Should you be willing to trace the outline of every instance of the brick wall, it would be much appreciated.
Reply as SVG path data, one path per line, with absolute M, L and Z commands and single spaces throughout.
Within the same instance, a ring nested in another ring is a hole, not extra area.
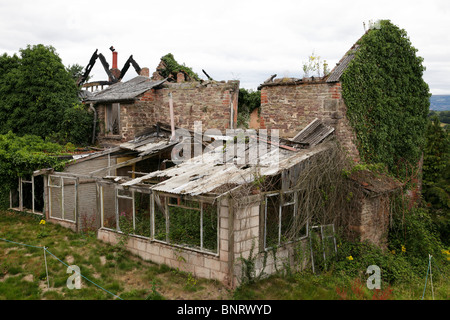
M 341 94 L 342 90 L 340 83 L 327 83 L 323 81 L 296 83 L 287 81 L 282 83 L 281 81 L 263 85 L 261 89 L 261 112 L 259 122 L 261 128 L 280 130 L 280 137 L 287 138 L 292 138 L 315 118 L 319 118 L 326 124 L 335 128 L 335 133 L 338 138 L 346 149 L 355 160 L 359 160 L 359 155 L 355 143 L 356 140 L 354 132 L 346 116 L 346 106 Z
M 230 121 L 233 108 L 233 127 L 235 127 L 237 122 L 237 109 L 239 85 L 239 81 L 217 82 L 212 81 L 201 84 L 197 82 L 167 83 L 163 88 L 156 91 L 155 120 L 164 123 L 170 124 L 169 101 L 169 92 L 172 93 L 175 126 L 188 129 L 193 130 L 195 121 L 202 121 L 203 129 L 209 128 L 220 129 L 224 134 L 226 129 L 230 128 Z
M 108 134 L 105 130 L 105 121 L 106 107 L 103 103 L 97 106 L 98 119 L 100 127 L 98 138 L 101 144 L 109 143 L 115 144 L 132 139 L 147 128 L 158 122 L 170 124 L 169 101 L 169 92 L 171 92 L 173 101 L 175 126 L 192 130 L 194 129 L 194 121 L 202 121 L 203 129 L 210 128 L 220 129 L 224 134 L 226 129 L 230 127 L 230 121 L 233 112 L 233 127 L 236 127 L 237 119 L 239 81 L 218 82 L 214 81 L 201 82 L 166 83 L 159 89 L 152 89 L 140 95 L 136 101 L 120 102 L 120 135 L 116 136 Z

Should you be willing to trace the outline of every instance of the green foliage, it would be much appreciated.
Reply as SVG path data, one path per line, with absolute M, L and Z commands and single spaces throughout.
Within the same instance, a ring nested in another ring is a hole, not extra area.
M 314 52 L 313 52 L 311 56 L 309 56 L 308 61 L 303 63 L 302 68 L 304 75 L 304 77 L 314 76 L 321 77 L 328 75 L 330 71 L 327 64 L 326 60 L 322 60 L 320 56 L 316 56 Z
M 261 98 L 261 92 L 259 91 L 248 90 L 244 88 L 239 88 L 238 105 L 238 126 L 248 127 L 248 123 L 251 113 L 257 108 L 259 113 L 260 110 Z
M 393 215 L 393 221 L 389 235 L 389 249 L 397 255 L 399 254 L 403 255 L 409 265 L 409 273 L 421 276 L 426 273 L 428 255 L 430 254 L 439 261 L 445 260 L 442 251 L 444 248 L 435 227 L 430 214 L 426 209 L 420 208 L 413 208 L 410 210 L 398 213 Z
M 76 84 L 65 68 L 60 58 L 53 47 L 40 44 L 33 46 L 28 45 L 26 49 L 20 49 L 20 59 L 16 56 L 8 57 L 4 54 L 0 60 L 0 69 L 7 69 L 6 73 L 0 73 L 0 94 L 2 98 L 0 102 L 0 121 L 2 125 L 0 133 L 6 133 L 10 131 L 20 134 L 31 134 L 45 137 L 55 132 L 61 131 L 61 120 L 64 116 L 64 111 L 78 101 Z
M 92 138 L 93 124 L 93 113 L 89 111 L 88 106 L 81 104 L 73 104 L 73 107 L 68 108 L 64 111 L 64 115 L 61 124 L 61 130 L 58 134 L 58 141 L 63 144 L 70 142 L 77 145 L 88 145 Z
M 425 143 L 425 134 L 427 117 L 429 106 L 429 88 L 422 78 L 425 68 L 422 64 L 423 58 L 416 56 L 417 50 L 412 45 L 405 31 L 392 24 L 389 20 L 384 20 L 380 22 L 380 28 L 369 30 L 358 42 L 359 47 L 355 52 L 355 56 L 342 76 L 342 89 L 347 108 L 347 115 L 356 133 L 358 149 L 362 160 L 367 163 L 383 163 L 387 165 L 389 170 L 398 177 L 405 177 L 408 168 L 416 167 Z
M 184 63 L 181 65 L 176 61 L 172 53 L 169 53 L 162 57 L 161 58 L 165 65 L 165 69 L 158 70 L 161 74 L 164 77 L 168 77 L 173 76 L 176 80 L 176 76 L 178 72 L 182 71 L 189 75 L 193 80 L 199 81 L 200 79 L 198 75 L 189 67 L 187 67 Z
M 431 110 L 429 113 L 429 118 L 434 118 L 432 117 L 436 116 L 438 117 L 440 122 L 448 125 L 449 123 L 450 125 L 450 111 L 437 111 Z
M 443 129 L 437 116 L 436 115 L 430 118 L 427 128 L 427 143 L 424 151 L 423 174 L 423 188 L 422 193 L 427 204 L 431 212 L 432 216 L 442 240 L 450 246 L 450 138 L 449 133 Z
M 64 153 L 65 149 L 63 146 L 43 140 L 42 138 L 32 135 L 25 135 L 21 137 L 10 132 L 4 135 L 0 135 L 0 181 L 2 181 L 0 192 L 0 207 L 5 207 L 7 204 L 7 198 L 10 189 L 16 185 L 18 177 L 27 177 L 31 175 L 34 170 L 48 167 L 52 167 L 58 170 L 63 167 L 64 161 L 58 159 L 57 155 Z
M 389 234 L 388 244 L 387 248 L 383 249 L 368 242 L 350 242 L 342 239 L 338 241 L 338 252 L 335 263 L 333 261 L 332 268 L 334 273 L 348 279 L 364 276 L 365 271 L 369 265 L 377 265 L 382 271 L 382 279 L 386 284 L 410 283 L 413 281 L 421 281 L 427 270 L 428 255 L 430 254 L 443 264 L 446 258 L 443 254 L 443 245 L 436 233 L 434 226 L 429 213 L 424 209 L 414 208 L 410 210 L 403 210 L 395 213 Z M 442 264 L 440 268 L 444 272 L 448 271 L 448 265 Z
M 70 66 L 66 67 L 66 70 L 70 75 L 75 82 L 82 76 L 84 72 L 83 71 L 84 67 L 78 64 L 74 64 L 72 65 L 68 65 Z M 86 80 L 84 81 L 89 82 L 89 79 L 91 79 L 91 76 L 88 76 Z

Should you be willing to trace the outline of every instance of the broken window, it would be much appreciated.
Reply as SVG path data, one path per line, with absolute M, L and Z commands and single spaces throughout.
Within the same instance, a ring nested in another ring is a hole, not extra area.
M 59 219 L 74 222 L 76 221 L 77 209 L 77 179 L 73 178 L 56 176 L 49 176 L 48 180 L 49 202 L 49 212 L 50 218 Z
M 151 226 L 151 216 L 150 199 L 150 195 L 148 194 L 138 192 L 134 192 L 134 197 L 135 219 L 135 229 L 134 234 L 146 237 L 151 237 L 151 232 L 150 234 Z
M 120 133 L 120 104 L 118 103 L 112 103 L 114 104 L 110 104 L 106 105 L 105 124 L 106 125 L 105 129 L 107 134 L 119 135 Z
M 115 202 L 115 197 L 116 193 L 115 186 L 107 184 L 101 185 L 100 190 L 100 195 L 101 217 L 101 227 L 109 229 L 113 229 L 113 230 L 117 228 L 117 223 L 115 206 L 116 200 Z
M 172 197 L 162 197 L 157 194 L 153 194 L 154 203 L 153 208 L 154 217 L 152 229 L 153 229 L 153 238 L 170 244 L 182 246 L 213 253 L 217 253 L 218 247 L 218 224 L 217 205 L 208 203 Z
M 119 224 L 117 229 L 128 234 L 137 235 L 150 238 L 151 234 L 150 232 L 151 228 L 150 218 L 151 216 L 150 203 L 150 195 L 136 191 L 116 189 L 116 210 Z
M 126 190 L 116 189 L 116 214 L 119 220 L 119 224 L 117 229 L 124 232 L 129 234 L 134 232 L 134 195 L 132 191 Z
M 44 184 L 42 175 L 36 177 L 32 176 L 25 178 L 19 178 L 17 187 L 15 190 L 11 190 L 10 197 L 10 208 L 16 208 L 20 210 L 25 210 L 29 211 L 33 213 L 42 214 L 44 209 Z
M 264 202 L 264 217 L 265 221 L 264 226 L 264 248 L 266 249 L 278 246 L 307 236 L 307 220 L 303 217 L 299 216 L 298 204 L 301 199 L 301 193 L 297 191 L 288 191 L 284 192 L 281 192 L 266 194 Z
M 169 198 L 168 204 L 169 224 L 169 239 L 170 243 L 177 244 L 190 247 L 201 248 L 201 210 L 198 202 L 188 201 L 181 201 L 181 199 L 175 198 Z
M 157 193 L 152 195 L 153 200 L 153 204 L 152 208 L 153 212 L 153 221 L 152 230 L 154 239 L 157 240 L 168 242 L 168 221 L 166 211 L 167 213 L 166 206 L 166 197 L 160 197 Z

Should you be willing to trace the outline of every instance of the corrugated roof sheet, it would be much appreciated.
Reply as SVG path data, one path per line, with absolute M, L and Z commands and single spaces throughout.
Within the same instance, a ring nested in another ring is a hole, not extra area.
M 165 178 L 168 179 L 151 187 L 152 190 L 161 192 L 194 196 L 211 192 L 217 188 L 226 185 L 242 185 L 254 181 L 255 177 L 255 166 L 241 166 L 231 163 L 221 163 L 223 156 L 223 148 L 220 147 L 215 150 L 198 157 L 189 160 L 169 169 L 156 171 L 142 177 L 137 178 L 122 184 L 124 187 L 129 186 L 138 185 L 153 178 Z M 324 151 L 329 147 L 326 145 L 322 145 L 309 149 L 304 149 L 296 152 L 278 148 L 272 148 L 265 154 L 259 157 L 259 174 L 263 176 L 269 176 L 277 174 L 286 169 L 320 152 Z M 278 156 L 278 165 L 275 164 L 277 154 Z
M 134 100 L 138 96 L 143 93 L 155 87 L 160 85 L 166 81 L 166 79 L 158 81 L 152 81 L 147 77 L 142 76 L 138 76 L 128 81 L 116 83 L 101 91 L 93 95 L 86 98 L 85 102 L 111 102 L 129 100 Z
M 316 118 L 293 138 L 292 137 L 292 141 L 303 144 L 308 144 L 306 145 L 312 146 L 316 145 L 321 142 L 327 137 L 334 132 L 334 128 L 326 126 L 322 121 Z
M 341 79 L 340 78 L 347 68 L 349 64 L 353 59 L 355 55 L 355 51 L 359 48 L 359 45 L 354 45 L 344 56 L 330 73 L 327 78 L 326 82 L 330 83 L 331 82 L 337 82 Z

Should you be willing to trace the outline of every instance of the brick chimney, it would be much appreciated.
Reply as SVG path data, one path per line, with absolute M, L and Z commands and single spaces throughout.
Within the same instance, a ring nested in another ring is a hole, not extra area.
M 115 76 L 113 77 L 119 78 L 120 74 L 120 70 L 118 68 L 118 51 L 117 53 L 112 45 L 110 48 L 110 49 L 112 52 L 112 64 L 111 73 Z
M 118 52 L 114 51 L 112 52 L 113 56 L 112 69 L 118 69 L 117 64 L 117 62 Z
M 144 67 L 142 68 L 141 69 L 140 76 L 150 77 L 149 76 L 149 68 L 145 67 Z

